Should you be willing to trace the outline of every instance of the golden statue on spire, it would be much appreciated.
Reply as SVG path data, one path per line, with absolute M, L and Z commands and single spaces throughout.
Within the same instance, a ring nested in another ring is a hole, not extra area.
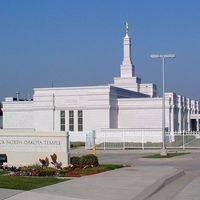
M 128 30 L 129 28 L 127 20 L 125 23 L 125 28 L 126 34 L 128 34 Z

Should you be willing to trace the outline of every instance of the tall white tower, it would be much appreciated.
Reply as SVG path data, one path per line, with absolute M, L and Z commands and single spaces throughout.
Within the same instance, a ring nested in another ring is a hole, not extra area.
M 124 55 L 122 65 L 120 67 L 120 77 L 124 78 L 128 78 L 133 77 L 135 76 L 134 67 L 133 63 L 132 65 L 131 52 L 131 39 L 128 34 L 128 22 L 125 22 L 125 29 L 126 33 L 123 41 L 123 45 Z
M 129 36 L 129 29 L 128 24 L 129 23 L 125 22 L 125 36 L 123 40 L 123 52 L 124 50 L 123 56 L 123 60 L 121 65 L 120 66 L 120 77 L 114 77 L 114 86 L 137 92 L 138 92 L 149 95 L 151 97 L 155 97 L 156 95 L 156 85 L 152 83 L 141 83 L 141 79 L 135 75 L 135 67 L 132 62 L 131 55 L 131 39 Z

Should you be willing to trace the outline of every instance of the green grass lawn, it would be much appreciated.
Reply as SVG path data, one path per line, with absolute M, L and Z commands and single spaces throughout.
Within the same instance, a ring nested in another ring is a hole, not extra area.
M 103 172 L 116 169 L 118 168 L 122 168 L 124 166 L 120 165 L 108 164 L 110 165 L 100 165 L 99 167 L 87 168 L 82 170 L 81 174 L 82 176 L 94 174 Z
M 191 154 L 188 152 L 181 153 L 175 152 L 173 153 L 167 153 L 167 155 L 165 156 L 163 156 L 159 154 L 157 154 L 145 156 L 142 158 L 169 158 L 177 156 L 183 156 L 181 155 Z
M 23 190 L 29 190 L 38 188 L 54 184 L 61 182 L 66 181 L 66 179 L 59 179 L 51 177 L 31 177 L 13 176 L 0 176 L 0 188 L 12 189 Z

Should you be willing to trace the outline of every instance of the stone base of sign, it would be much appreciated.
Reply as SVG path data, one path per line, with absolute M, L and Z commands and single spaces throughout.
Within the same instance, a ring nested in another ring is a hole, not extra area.
M 39 159 L 43 159 L 48 158 L 51 164 L 51 155 L 55 153 L 57 156 L 57 161 L 62 163 L 62 166 L 66 166 L 70 163 L 69 145 L 69 141 L 67 132 L 46 132 L 24 131 L 14 130 L 10 131 L 6 130 L 0 130 L 0 152 L 7 155 L 8 162 L 3 164 L 10 166 L 25 166 L 35 164 L 40 164 Z

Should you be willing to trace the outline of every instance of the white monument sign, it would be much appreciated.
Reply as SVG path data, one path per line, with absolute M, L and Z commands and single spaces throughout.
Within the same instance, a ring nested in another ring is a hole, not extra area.
M 8 165 L 21 165 L 34 164 L 39 162 L 39 158 L 44 158 L 48 157 L 50 160 L 50 156 L 54 153 L 58 156 L 58 161 L 63 163 L 65 166 L 69 164 L 68 135 L 66 132 L 27 132 L 21 131 L 23 132 L 13 131 L 5 131 L 5 130 L 0 132 L 0 153 L 7 154 L 8 160 Z

